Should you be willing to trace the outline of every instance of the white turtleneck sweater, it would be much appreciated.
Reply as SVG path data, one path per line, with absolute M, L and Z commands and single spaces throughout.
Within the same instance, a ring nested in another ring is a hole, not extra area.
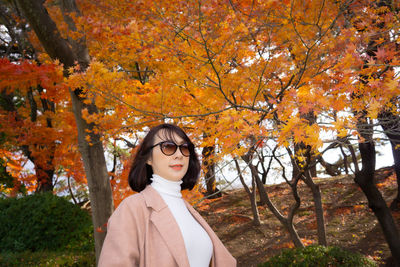
M 191 267 L 208 267 L 213 253 L 213 245 L 211 240 L 207 233 L 191 214 L 187 208 L 182 198 L 181 189 L 181 185 L 182 181 L 173 181 L 167 180 L 155 174 L 153 174 L 151 186 L 159 193 L 167 205 L 174 217 L 181 231 L 184 241 L 189 262 Z

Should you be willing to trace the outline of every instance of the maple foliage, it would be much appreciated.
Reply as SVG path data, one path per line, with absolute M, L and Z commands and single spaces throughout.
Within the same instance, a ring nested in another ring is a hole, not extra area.
M 22 169 L 28 159 L 35 163 L 36 177 L 41 175 L 37 172 L 53 169 L 61 170 L 65 174 L 69 175 L 73 173 L 77 181 L 84 182 L 85 178 L 82 174 L 82 166 L 77 158 L 76 140 L 76 128 L 72 119 L 71 108 L 66 98 L 69 92 L 65 85 L 61 67 L 56 63 L 38 64 L 28 61 L 22 61 L 17 64 L 6 59 L 0 59 L 0 87 L 3 88 L 2 94 L 6 99 L 0 114 L 0 122 L 5 139 L 2 146 L 8 150 L 3 150 L 2 157 L 6 159 L 6 165 L 10 170 L 14 170 L 13 166 L 20 165 L 19 170 L 12 171 L 14 177 L 18 179 L 30 191 L 36 190 L 40 181 L 33 179 L 35 175 Z M 48 177 L 49 183 L 53 183 L 53 177 Z M 18 155 L 20 151 L 24 155 Z M 21 171 L 26 172 L 23 176 Z
M 323 130 L 330 130 L 342 137 L 350 133 L 344 129 L 355 129 L 355 117 L 347 110 L 367 110 L 372 120 L 398 91 L 398 79 L 394 71 L 388 72 L 384 80 L 379 78 L 365 86 L 356 83 L 360 76 L 377 71 L 379 67 L 363 69 L 365 55 L 359 52 L 370 39 L 352 27 L 346 27 L 345 9 L 360 10 L 359 6 L 367 6 L 370 2 L 292 1 L 268 1 L 264 3 L 211 1 L 191 2 L 160 2 L 158 7 L 142 1 L 114 5 L 112 1 L 101 1 L 93 3 L 80 2 L 84 14 L 76 22 L 81 25 L 78 31 L 87 36 L 91 53 L 96 60 L 82 79 L 80 84 L 90 84 L 88 91 L 103 97 L 99 102 L 100 106 L 112 105 L 119 116 L 127 125 L 134 126 L 149 121 L 169 118 L 184 125 L 190 125 L 195 136 L 200 136 L 200 129 L 211 133 L 209 139 L 199 140 L 201 145 L 213 144 L 217 139 L 221 150 L 218 156 L 226 154 L 239 155 L 246 151 L 246 137 L 251 135 L 260 138 L 267 136 L 279 136 L 278 142 L 283 145 L 302 142 L 312 145 L 315 150 L 322 147 L 322 141 L 319 134 Z M 387 48 L 380 48 L 378 57 L 396 66 L 394 42 L 390 42 Z M 325 119 L 322 124 L 309 123 L 300 116 L 311 111 Z M 280 121 L 277 125 L 266 122 L 274 116 Z M 350 96 L 358 92 L 363 96 L 355 99 Z M 110 128 L 122 125 L 120 120 Z M 102 79 L 96 81 L 96 72 Z M 366 10 L 367 14 L 374 14 L 372 10 Z M 394 33 L 396 25 L 391 23 Z M 356 21 L 360 14 L 351 19 Z
M 310 146 L 315 153 L 323 147 L 322 133 L 327 131 L 340 138 L 356 135 L 357 118 L 352 111 L 365 111 L 373 121 L 384 108 L 398 114 L 397 104 L 392 101 L 399 93 L 398 76 L 393 68 L 398 66 L 399 25 L 395 12 L 386 12 L 384 17 L 379 17 L 380 11 L 370 8 L 371 1 L 224 1 L 159 1 L 156 6 L 150 1 L 121 2 L 103 1 L 76 1 L 83 15 L 69 14 L 76 24 L 76 30 L 72 31 L 67 26 L 62 13 L 55 1 L 46 2 L 50 14 L 65 38 L 77 39 L 85 36 L 92 62 L 85 72 L 71 68 L 69 77 L 54 87 L 44 73 L 44 65 L 36 70 L 39 76 L 34 77 L 24 74 L 26 81 L 14 79 L 16 89 L 44 77 L 45 96 L 55 101 L 66 101 L 66 88 L 82 88 L 82 95 L 94 100 L 100 112 L 94 115 L 84 111 L 83 115 L 88 122 L 97 122 L 93 132 L 100 133 L 105 144 L 124 137 L 135 138 L 135 134 L 163 121 L 178 123 L 185 129 L 199 147 L 218 144 L 217 162 L 226 156 L 241 156 L 255 144 L 248 137 L 254 137 L 258 140 L 273 138 L 283 147 L 301 143 Z M 370 20 L 385 19 L 389 39 L 378 39 L 380 46 L 374 58 L 364 51 L 378 29 L 370 28 Z M 62 125 L 73 128 L 69 113 L 64 108 L 56 114 Z M 39 54 L 39 59 L 46 63 L 49 58 L 32 35 L 31 40 Z M 115 175 L 113 186 L 123 186 L 125 168 Z M 302 116 L 311 112 L 317 117 L 312 124 Z M 360 77 L 368 77 L 368 84 L 359 83 Z M 69 142 L 67 133 L 61 143 L 66 146 Z M 371 73 L 377 73 L 386 68 L 390 68 L 378 77 Z M 60 149 L 60 158 L 70 154 Z M 74 166 L 74 157 L 64 166 Z M 398 3 L 393 3 L 393 10 L 398 10 Z M 11 79 L 5 79 L 10 87 Z M 126 193 L 118 193 L 122 199 Z
M 367 21 L 376 19 L 379 11 L 370 8 L 372 1 L 272 1 L 258 2 L 238 1 L 160 2 L 158 6 L 142 1 L 115 5 L 113 1 L 100 1 L 94 2 L 79 2 L 83 15 L 75 20 L 79 28 L 74 34 L 78 37 L 83 34 L 87 37 L 90 53 L 95 59 L 86 73 L 73 74 L 69 82 L 76 86 L 85 87 L 86 93 L 96 95 L 99 106 L 111 111 L 89 119 L 98 122 L 105 135 L 138 131 L 161 120 L 168 120 L 183 125 L 200 147 L 218 143 L 217 161 L 229 154 L 233 157 L 243 155 L 253 144 L 247 137 L 252 136 L 259 140 L 266 138 L 275 138 L 282 147 L 299 143 L 309 144 L 315 153 L 323 147 L 322 132 L 328 132 L 339 138 L 355 138 L 358 134 L 356 130 L 357 112 L 366 111 L 372 121 L 382 109 L 388 108 L 397 115 L 398 109 L 392 100 L 398 93 L 398 77 L 393 69 L 378 78 L 371 75 L 386 67 L 397 66 L 398 18 L 392 13 L 386 13 L 387 31 L 392 32 L 390 40 L 381 40 L 382 45 L 378 51 L 376 62 L 364 52 L 376 29 L 360 32 L 361 25 L 372 25 Z M 311 112 L 317 117 L 312 124 L 303 115 Z M 368 84 L 357 83 L 364 75 L 370 78 Z M 202 131 L 210 133 L 203 139 Z M 370 67 L 364 68 L 366 59 Z

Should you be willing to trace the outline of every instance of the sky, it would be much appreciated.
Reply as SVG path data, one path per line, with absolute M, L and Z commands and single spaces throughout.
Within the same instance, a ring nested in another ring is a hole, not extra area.
M 220 188 L 227 190 L 235 188 L 241 188 L 242 186 L 237 173 L 234 163 L 231 158 L 226 157 L 224 163 L 218 164 L 224 168 L 217 168 L 217 178 L 221 183 Z M 376 148 L 377 153 L 376 158 L 376 169 L 389 166 L 393 166 L 394 164 L 390 143 L 386 141 L 381 145 L 377 145 Z M 281 176 L 281 170 L 277 171 L 273 171 L 267 178 L 267 184 L 278 184 L 284 182 L 284 180 Z M 338 158 L 339 153 L 339 149 L 333 149 L 327 152 L 323 155 L 324 160 L 330 163 L 334 163 Z M 251 178 L 249 168 L 241 161 L 241 169 L 244 169 L 243 174 L 245 180 L 247 185 L 251 187 Z M 318 177 L 321 178 L 332 177 L 326 174 L 324 175 L 319 174 Z M 287 158 L 286 163 L 287 169 L 291 169 Z M 287 172 L 287 177 L 290 178 L 290 172 Z M 359 163 L 359 167 L 361 168 L 361 163 Z M 321 167 L 318 163 L 317 169 L 319 165 L 320 169 Z

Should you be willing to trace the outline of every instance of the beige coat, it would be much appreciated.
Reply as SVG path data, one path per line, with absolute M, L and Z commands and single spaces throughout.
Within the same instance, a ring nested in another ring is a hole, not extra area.
M 99 267 L 125 266 L 158 267 L 189 267 L 188 257 L 187 256 L 183 238 L 178 225 L 168 207 L 156 190 L 149 185 L 143 191 L 138 194 L 133 195 L 125 199 L 113 213 L 108 222 L 107 231 L 107 235 L 104 242 L 99 261 Z M 212 229 L 195 209 L 185 201 L 186 206 L 193 216 L 207 232 L 211 239 L 213 244 L 213 253 L 211 267 L 225 267 L 236 266 L 236 261 L 224 246 Z

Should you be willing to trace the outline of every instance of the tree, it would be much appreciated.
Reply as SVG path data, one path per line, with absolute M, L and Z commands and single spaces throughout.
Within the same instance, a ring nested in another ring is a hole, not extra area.
M 397 179 L 397 186 L 398 184 L 397 195 L 393 201 L 391 205 L 391 209 L 396 210 L 400 210 L 400 133 L 399 135 L 400 129 L 400 117 L 394 113 L 386 111 L 379 112 L 379 122 L 385 133 L 388 138 L 389 138 L 392 149 L 392 153 L 394 161 L 395 171 Z
M 56 143 L 58 128 L 53 119 L 56 112 L 54 100 L 55 95 L 43 89 L 43 85 L 50 91 L 59 84 L 62 79 L 55 65 L 49 64 L 38 65 L 25 62 L 20 64 L 16 63 L 20 60 L 31 60 L 38 61 L 34 50 L 27 37 L 27 27 L 24 23 L 16 21 L 16 9 L 10 4 L 3 3 L 0 7 L 0 15 L 1 23 L 5 29 L 1 43 L 2 50 L 1 71 L 1 87 L 0 104 L 2 111 L 1 121 L 4 137 L 2 144 L 6 149 L 21 153 L 33 163 L 36 175 L 35 191 L 52 191 L 55 168 L 53 163 L 56 152 Z
M 362 169 L 355 172 L 355 182 L 360 186 L 367 198 L 369 206 L 375 214 L 382 228 L 385 238 L 388 243 L 394 259 L 400 265 L 400 235 L 390 211 L 382 195 L 379 191 L 374 182 L 374 176 L 376 160 L 375 144 L 373 138 L 373 120 L 379 119 L 380 123 L 386 134 L 390 139 L 394 158 L 396 165 L 397 155 L 396 140 L 399 135 L 391 133 L 392 129 L 397 127 L 398 115 L 397 102 L 398 94 L 392 94 L 385 89 L 387 96 L 382 98 L 378 97 L 374 94 L 372 100 L 375 102 L 383 101 L 376 110 L 372 107 L 364 106 L 364 110 L 357 107 L 353 108 L 357 119 L 357 128 L 360 136 L 359 147 L 362 160 Z M 398 87 L 390 84 L 395 75 L 391 65 L 394 54 L 396 50 L 395 45 L 391 39 L 390 33 L 393 29 L 391 22 L 387 23 L 385 18 L 398 14 L 399 10 L 395 10 L 390 1 L 375 1 L 371 2 L 367 2 L 366 8 L 370 10 L 369 16 L 362 19 L 358 17 L 350 19 L 354 24 L 358 32 L 365 32 L 370 35 L 364 40 L 364 47 L 363 52 L 365 53 L 363 69 L 358 80 L 359 86 L 369 90 L 375 86 L 386 87 L 390 90 L 392 86 Z M 352 97 L 356 99 L 360 98 L 359 92 L 354 92 Z M 357 10 L 353 9 L 352 15 L 358 15 Z M 365 24 L 360 29 L 359 24 Z M 395 171 L 399 167 L 395 165 Z M 376 64 L 381 66 L 376 68 Z
M 214 157 L 215 159 L 215 145 L 211 145 L 207 146 L 204 146 L 202 150 L 202 164 L 204 167 L 204 177 L 206 185 L 206 196 L 209 198 L 217 198 L 222 196 L 222 193 L 218 189 L 216 186 L 216 175 Z M 206 134 L 202 135 L 206 138 L 208 138 Z
M 251 191 L 250 189 L 245 182 L 243 177 L 242 170 L 240 167 L 238 160 L 235 158 L 234 160 L 236 169 L 241 182 L 250 200 L 252 213 L 253 213 L 253 223 L 256 227 L 257 226 L 261 225 L 261 223 L 257 206 L 256 197 L 257 188 L 256 185 L 256 178 L 254 175 L 251 175 L 251 181 L 252 187 Z M 253 170 L 252 173 L 253 174 Z
M 92 214 L 93 224 L 95 228 L 103 226 L 112 212 L 113 208 L 111 189 L 105 162 L 103 147 L 100 137 L 101 135 L 93 132 L 94 123 L 87 123 L 82 116 L 82 110 L 87 109 L 90 114 L 97 112 L 97 108 L 92 98 L 87 99 L 82 93 L 80 89 L 70 88 L 70 94 L 78 131 L 79 149 L 81 153 L 85 168 L 86 176 L 88 183 L 92 209 Z M 57 59 L 64 65 L 65 75 L 68 75 L 68 69 L 75 66 L 75 62 L 78 62 L 80 69 L 85 70 L 89 63 L 89 57 L 84 38 L 77 40 L 70 39 L 66 40 L 62 38 L 56 24 L 49 15 L 42 1 L 26 1 L 22 0 L 17 2 L 47 53 L 53 60 Z M 79 15 L 79 11 L 74 1 L 61 1 L 61 8 L 64 13 L 64 20 L 73 31 L 75 26 L 69 14 L 71 13 Z M 98 258 L 105 235 L 103 231 L 94 231 L 95 238 L 96 258 Z

